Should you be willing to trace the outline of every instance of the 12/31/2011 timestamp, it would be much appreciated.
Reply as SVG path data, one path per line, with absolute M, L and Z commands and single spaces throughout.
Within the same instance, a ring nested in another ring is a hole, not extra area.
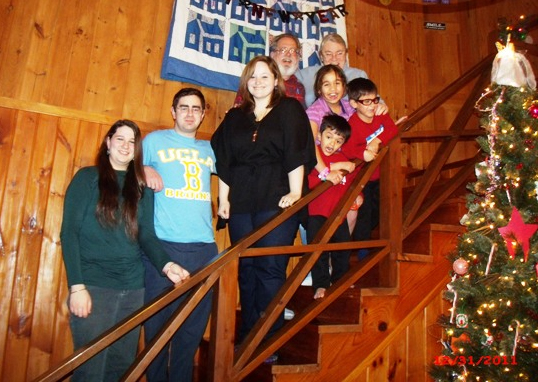
M 466 365 L 476 366 L 481 365 L 508 366 L 506 365 L 517 365 L 516 356 L 505 356 L 507 355 L 499 356 L 500 355 L 492 356 L 482 356 L 478 357 L 468 356 L 452 356 L 442 355 L 440 356 L 436 356 L 434 362 L 435 365 L 443 366 Z

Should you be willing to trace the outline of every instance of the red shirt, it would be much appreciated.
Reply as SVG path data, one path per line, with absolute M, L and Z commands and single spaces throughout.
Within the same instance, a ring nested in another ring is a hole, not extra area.
M 346 175 L 346 183 L 334 185 L 328 189 L 308 204 L 308 212 L 310 216 L 320 215 L 328 218 L 335 208 L 338 203 L 350 186 L 357 172 L 356 170 L 353 172 Z M 324 162 L 328 165 L 332 163 L 348 161 L 350 160 L 341 152 L 334 153 L 333 155 L 329 156 L 324 155 L 320 148 L 319 152 Z M 312 189 L 322 181 L 318 178 L 319 172 L 314 168 L 308 176 L 308 184 L 310 189 Z
M 361 120 L 356 112 L 349 119 L 348 121 L 352 129 L 351 135 L 347 142 L 342 146 L 342 152 L 350 158 L 358 158 L 364 161 L 364 152 L 368 143 L 372 139 L 376 137 L 385 145 L 398 134 L 398 128 L 394 122 L 388 114 L 380 115 L 374 117 L 371 123 L 367 123 Z M 379 168 L 376 168 L 371 177 L 370 180 L 377 180 L 380 176 Z

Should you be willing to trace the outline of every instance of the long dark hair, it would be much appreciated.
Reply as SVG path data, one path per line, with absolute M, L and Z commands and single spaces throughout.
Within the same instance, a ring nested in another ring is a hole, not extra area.
M 98 182 L 99 190 L 99 199 L 96 210 L 96 214 L 99 221 L 103 226 L 113 227 L 118 225 L 120 221 L 124 221 L 126 234 L 134 241 L 138 235 L 138 224 L 137 217 L 138 203 L 143 194 L 145 183 L 145 178 L 143 169 L 142 158 L 141 131 L 135 122 L 128 120 L 118 120 L 111 127 L 103 139 L 97 155 L 97 165 L 99 178 Z M 119 201 L 120 191 L 117 179 L 117 175 L 110 162 L 108 155 L 108 151 L 107 140 L 111 138 L 121 126 L 127 126 L 133 130 L 135 139 L 134 158 L 129 164 L 127 169 L 126 176 L 121 193 L 123 200 L 122 206 L 120 210 Z
M 347 92 L 347 81 L 346 76 L 343 70 L 339 66 L 331 64 L 329 64 L 321 67 L 316 74 L 313 89 L 317 99 L 321 95 L 321 91 L 323 83 L 323 77 L 327 74 L 333 72 L 337 78 L 338 78 L 342 81 L 344 88 L 344 96 Z
M 270 56 L 257 56 L 251 59 L 244 69 L 241 76 L 238 94 L 242 97 L 243 101 L 240 108 L 246 112 L 251 112 L 254 110 L 255 104 L 254 100 L 248 89 L 248 81 L 252 76 L 255 70 L 255 67 L 258 62 L 262 62 L 266 63 L 270 70 L 277 80 L 277 85 L 272 94 L 268 107 L 273 107 L 279 102 L 281 98 L 285 96 L 285 86 L 277 64 Z

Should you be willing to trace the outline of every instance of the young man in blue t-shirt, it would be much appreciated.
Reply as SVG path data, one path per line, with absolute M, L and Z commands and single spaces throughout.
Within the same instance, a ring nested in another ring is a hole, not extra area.
M 156 233 L 171 258 L 191 273 L 203 267 L 218 254 L 212 223 L 212 217 L 210 183 L 211 175 L 215 173 L 215 157 L 209 141 L 197 140 L 196 133 L 204 117 L 205 111 L 205 100 L 203 94 L 196 88 L 183 88 L 174 96 L 171 112 L 175 122 L 173 128 L 155 131 L 147 135 L 143 142 L 143 154 L 148 187 L 155 189 L 155 207 L 154 216 Z M 194 357 L 206 327 L 211 310 L 211 297 L 209 293 L 200 303 L 172 338 L 168 347 L 163 349 L 147 369 L 146 377 L 148 382 L 165 381 L 175 381 L 188 382 L 192 381 Z M 146 261 L 145 298 L 146 304 L 163 293 L 173 285 L 150 263 Z M 146 344 L 150 342 L 168 320 L 185 297 L 182 297 L 149 319 L 144 326 Z

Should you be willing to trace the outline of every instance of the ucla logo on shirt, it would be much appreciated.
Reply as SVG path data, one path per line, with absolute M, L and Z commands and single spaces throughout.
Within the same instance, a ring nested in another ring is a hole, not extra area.
M 206 167 L 205 171 L 213 172 L 214 166 L 214 160 L 209 156 L 205 158 L 200 158 L 198 150 L 185 148 L 179 149 L 171 148 L 164 150 L 160 150 L 157 152 L 159 160 L 163 163 L 168 163 L 177 162 L 184 167 L 183 176 L 184 187 L 180 188 L 165 187 L 164 192 L 165 197 L 169 198 L 180 199 L 204 201 L 211 201 L 210 190 L 204 191 L 203 175 L 204 167 Z
M 162 163 L 167 163 L 175 161 L 181 161 L 196 162 L 204 165 L 208 167 L 213 171 L 214 167 L 214 162 L 211 157 L 201 158 L 199 156 L 199 151 L 192 149 L 170 148 L 166 150 L 158 150 L 157 154 L 159 158 Z

